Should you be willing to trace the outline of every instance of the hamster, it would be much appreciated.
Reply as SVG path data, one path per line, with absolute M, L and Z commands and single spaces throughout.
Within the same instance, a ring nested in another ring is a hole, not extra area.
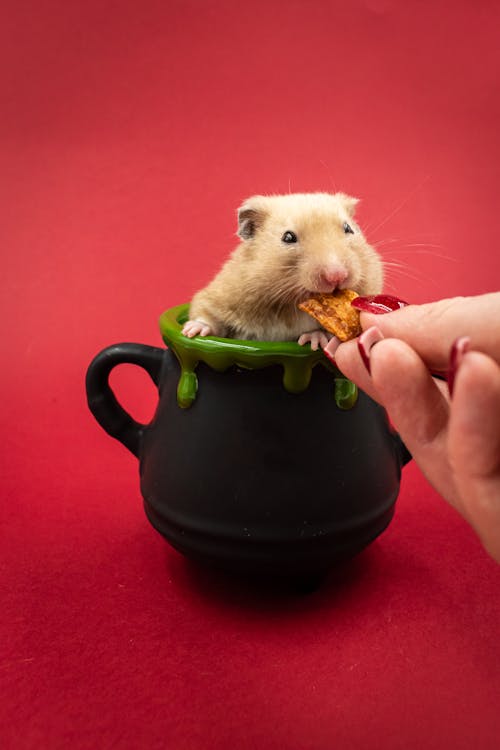
M 272 196 L 257 195 L 245 200 L 238 210 L 238 235 L 241 241 L 219 272 L 207 286 L 195 294 L 190 305 L 190 318 L 183 326 L 182 333 L 188 337 L 214 335 L 220 337 L 275 341 L 297 340 L 300 345 L 310 343 L 313 349 L 326 346 L 331 336 L 308 315 L 297 308 L 297 304 L 317 292 L 330 293 L 336 289 L 351 289 L 362 295 L 376 295 L 382 291 L 383 268 L 380 256 L 367 242 L 354 217 L 358 200 L 343 193 L 304 193 Z

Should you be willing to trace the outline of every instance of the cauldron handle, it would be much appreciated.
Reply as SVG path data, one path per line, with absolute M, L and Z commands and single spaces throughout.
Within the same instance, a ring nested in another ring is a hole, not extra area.
M 145 425 L 134 420 L 122 407 L 117 400 L 109 384 L 109 376 L 114 367 L 120 364 L 132 364 L 142 367 L 148 374 L 158 388 L 160 375 L 165 349 L 134 343 L 121 343 L 107 347 L 94 358 L 89 366 L 86 377 L 86 389 L 88 405 L 90 410 L 97 421 L 109 435 L 118 440 L 136 456 L 139 456 L 141 440 Z

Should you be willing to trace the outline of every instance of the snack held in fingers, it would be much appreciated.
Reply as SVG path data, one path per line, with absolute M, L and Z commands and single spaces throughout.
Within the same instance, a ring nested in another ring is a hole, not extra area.
M 359 311 L 352 307 L 351 303 L 358 295 L 355 291 L 348 289 L 336 291 L 332 294 L 316 294 L 298 305 L 299 309 L 307 313 L 320 323 L 322 327 L 343 342 L 356 337 L 361 333 L 360 318 Z

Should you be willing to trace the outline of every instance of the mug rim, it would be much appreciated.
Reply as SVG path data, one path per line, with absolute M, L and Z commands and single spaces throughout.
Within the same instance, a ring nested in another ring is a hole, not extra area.
M 180 345 L 185 351 L 203 354 L 225 354 L 234 357 L 240 354 L 253 356 L 257 359 L 271 355 L 288 357 L 315 365 L 318 362 L 328 363 L 321 349 L 314 351 L 308 346 L 302 346 L 293 341 L 276 341 L 246 340 L 209 336 L 188 338 L 182 334 L 182 327 L 188 319 L 189 309 L 189 303 L 184 303 L 172 307 L 164 311 L 159 318 L 160 331 L 165 344 L 174 348 Z

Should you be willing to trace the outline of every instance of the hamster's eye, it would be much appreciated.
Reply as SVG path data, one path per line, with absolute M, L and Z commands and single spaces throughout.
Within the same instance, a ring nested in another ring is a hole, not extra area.
M 347 222 L 344 222 L 343 225 L 343 229 L 345 234 L 354 234 L 354 231 L 351 227 Z
M 296 243 L 297 241 L 297 237 L 295 233 L 291 231 L 287 230 L 283 235 L 282 238 L 281 238 L 283 242 L 289 244 Z

